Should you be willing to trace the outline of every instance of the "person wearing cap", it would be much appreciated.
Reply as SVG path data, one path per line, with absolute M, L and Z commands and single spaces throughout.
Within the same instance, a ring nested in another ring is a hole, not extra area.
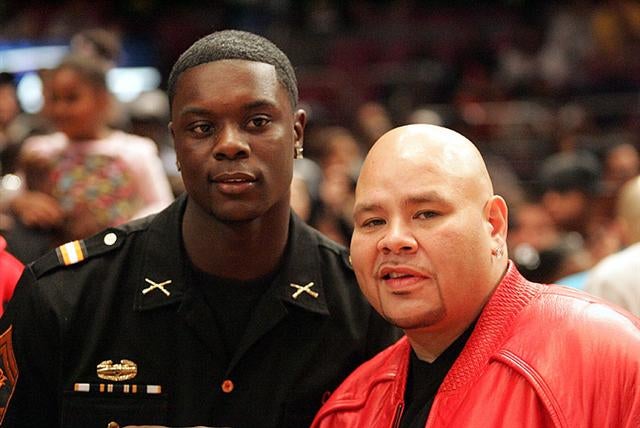
M 312 229 L 291 212 L 290 195 L 294 158 L 301 155 L 307 113 L 297 107 L 298 95 L 294 70 L 287 56 L 269 40 L 251 33 L 226 29 L 203 37 L 186 50 L 175 63 L 168 81 L 171 116 L 170 128 L 186 191 L 173 204 L 156 215 L 103 231 L 88 239 L 66 243 L 29 266 L 20 281 L 0 327 L 5 354 L 0 361 L 7 380 L 0 391 L 0 415 L 9 427 L 114 427 L 130 425 L 260 427 L 307 427 L 325 398 L 359 364 L 398 338 L 398 330 L 385 323 L 359 292 L 346 250 Z

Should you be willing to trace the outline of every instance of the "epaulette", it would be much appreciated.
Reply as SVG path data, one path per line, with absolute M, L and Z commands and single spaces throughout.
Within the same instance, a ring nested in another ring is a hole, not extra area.
M 327 249 L 339 255 L 341 259 L 344 264 L 349 270 L 353 270 L 350 253 L 348 249 L 344 246 L 334 241 L 314 230 L 313 232 L 317 237 L 319 243 L 322 247 Z M 305 224 L 305 227 L 311 227 Z
M 39 258 L 30 265 L 31 269 L 37 278 L 50 271 L 57 268 L 73 265 L 84 262 L 91 258 L 114 250 L 118 248 L 123 244 L 126 233 L 123 229 L 111 228 L 103 231 L 89 238 L 82 240 L 76 240 L 63 244 Z

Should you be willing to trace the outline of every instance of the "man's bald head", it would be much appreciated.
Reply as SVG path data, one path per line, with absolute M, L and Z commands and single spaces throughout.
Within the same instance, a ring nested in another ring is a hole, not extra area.
M 381 168 L 388 168 L 388 160 L 393 158 L 395 163 L 404 164 L 419 164 L 426 169 L 451 178 L 451 184 L 455 186 L 460 185 L 469 186 L 469 190 L 483 201 L 493 195 L 493 187 L 483 159 L 474 144 L 462 135 L 452 130 L 438 126 L 423 124 L 415 124 L 396 128 L 383 135 L 374 145 L 369 152 L 361 170 L 361 177 L 366 175 L 369 171 L 375 171 Z M 457 180 L 457 185 L 452 181 Z

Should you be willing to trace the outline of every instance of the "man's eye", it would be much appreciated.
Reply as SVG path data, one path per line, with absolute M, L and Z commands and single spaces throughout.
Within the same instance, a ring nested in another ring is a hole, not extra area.
M 252 128 L 260 128 L 265 126 L 269 124 L 270 123 L 270 119 L 266 117 L 261 116 L 259 117 L 255 117 L 249 120 L 249 127 Z
M 373 218 L 375 219 L 368 219 L 362 222 L 361 226 L 364 228 L 370 228 L 378 226 L 385 224 L 385 221 L 381 219 Z
M 196 134 L 201 135 L 206 134 L 210 134 L 213 128 L 210 124 L 196 124 L 189 129 Z
M 428 210 L 426 211 L 422 211 L 418 212 L 415 216 L 416 218 L 420 218 L 427 219 L 436 217 L 440 214 L 435 211 Z

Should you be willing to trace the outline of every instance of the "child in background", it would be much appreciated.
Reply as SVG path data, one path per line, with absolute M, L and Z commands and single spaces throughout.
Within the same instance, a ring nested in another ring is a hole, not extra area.
M 155 144 L 152 140 L 108 128 L 109 98 L 104 69 L 94 61 L 74 56 L 65 59 L 51 74 L 49 113 L 58 131 L 52 134 L 30 138 L 25 142 L 21 154 L 21 168 L 27 188 L 12 201 L 11 207 L 19 222 L 27 228 L 48 229 L 55 231 L 51 247 L 67 241 L 86 237 L 104 228 L 158 211 L 168 205 L 174 199 Z

